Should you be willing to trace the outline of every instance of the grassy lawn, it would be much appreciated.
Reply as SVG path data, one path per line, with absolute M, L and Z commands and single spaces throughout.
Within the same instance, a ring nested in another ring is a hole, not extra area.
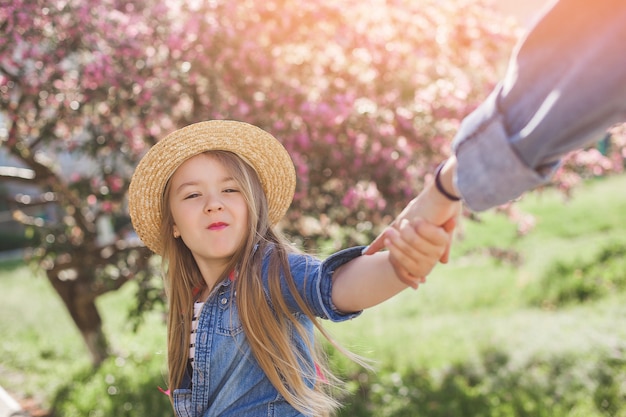
M 359 320 L 332 325 L 333 334 L 344 343 L 379 360 L 391 355 L 399 366 L 431 366 L 466 358 L 487 347 L 497 345 L 516 355 L 531 355 L 539 352 L 590 351 L 602 348 L 611 349 L 626 342 L 626 292 L 618 292 L 601 300 L 555 309 L 543 309 L 527 305 L 527 299 L 539 280 L 544 278 L 547 268 L 556 261 L 591 260 L 609 242 L 626 243 L 626 191 L 626 176 L 592 182 L 577 190 L 571 200 L 565 202 L 561 195 L 551 192 L 528 195 L 519 204 L 521 210 L 535 217 L 536 226 L 528 235 L 519 237 L 514 226 L 501 214 L 490 212 L 480 214 L 481 222 L 464 221 L 449 264 L 437 266 L 425 285 L 416 291 L 406 291 L 391 301 L 366 311 Z M 517 265 L 493 257 L 489 248 L 504 248 L 517 254 L 521 260 Z
M 480 213 L 480 222 L 462 221 L 450 263 L 438 266 L 420 290 L 404 292 L 389 302 L 364 312 L 361 318 L 345 323 L 327 325 L 331 332 L 345 346 L 375 360 L 379 369 L 404 371 L 423 368 L 433 375 L 444 372 L 452 366 L 484 360 L 486 352 L 504 352 L 507 357 L 502 371 L 521 372 L 539 358 L 573 358 L 580 363 L 579 370 L 608 355 L 626 364 L 626 290 L 615 286 L 599 297 L 558 305 L 537 303 L 537 299 L 547 294 L 546 283 L 553 279 L 557 286 L 564 280 L 561 276 L 548 276 L 555 264 L 594 263 L 602 250 L 612 244 L 626 245 L 626 176 L 592 181 L 575 190 L 573 198 L 568 201 L 551 191 L 525 196 L 518 209 L 535 217 L 535 229 L 525 236 L 518 236 L 516 226 L 494 212 Z M 88 415 L 171 415 L 166 400 L 151 394 L 165 382 L 165 329 L 161 313 L 150 314 L 138 333 L 133 333 L 127 318 L 133 295 L 132 283 L 115 293 L 104 296 L 99 302 L 107 334 L 115 351 L 111 361 L 96 372 L 89 368 L 89 357 L 68 315 L 43 276 L 16 262 L 2 263 L 0 270 L 0 384 L 21 400 L 30 399 L 46 408 L 60 404 L 62 416 L 78 416 L 86 410 L 98 410 Z M 626 416 L 626 404 L 618 404 L 618 411 L 595 415 L 588 411 L 588 400 L 582 400 L 579 411 L 552 415 Z M 494 256 L 494 249 L 504 249 L 515 257 L 502 258 Z M 107 401 L 120 404 L 126 414 L 114 410 L 116 405 L 97 407 Z M 139 405 L 148 396 L 158 411 Z M 520 412 L 499 413 L 479 414 L 492 416 L 527 415 Z M 353 371 L 341 358 L 333 357 L 337 365 Z M 406 415 L 388 410 L 370 415 Z M 539 372 L 534 366 L 526 375 Z M 544 415 L 531 410 L 528 415 Z M 626 399 L 626 392 L 615 397 Z

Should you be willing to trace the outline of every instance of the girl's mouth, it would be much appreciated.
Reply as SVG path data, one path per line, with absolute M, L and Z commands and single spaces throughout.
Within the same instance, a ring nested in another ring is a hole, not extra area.
M 217 222 L 209 225 L 208 228 L 210 230 L 221 230 L 227 227 L 229 225 L 226 223 L 221 222 Z

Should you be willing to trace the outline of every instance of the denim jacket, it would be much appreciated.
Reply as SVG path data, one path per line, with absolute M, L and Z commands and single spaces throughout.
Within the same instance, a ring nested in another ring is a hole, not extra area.
M 191 378 L 173 392 L 174 407 L 177 417 L 293 417 L 304 416 L 286 402 L 270 382 L 256 361 L 246 340 L 237 312 L 234 287 L 229 279 L 216 286 L 205 304 L 199 318 L 196 340 L 194 365 Z M 338 267 L 359 256 L 363 248 L 355 247 L 338 252 L 321 261 L 307 255 L 289 254 L 290 268 L 300 295 L 316 316 L 334 321 L 342 321 L 358 316 L 360 312 L 345 314 L 338 311 L 331 301 L 332 274 Z M 285 299 L 296 317 L 313 336 L 314 327 L 312 322 L 302 313 L 285 285 Z M 267 293 L 268 257 L 264 257 L 262 272 Z M 305 346 L 294 333 L 296 346 Z M 312 358 L 304 350 L 304 357 Z

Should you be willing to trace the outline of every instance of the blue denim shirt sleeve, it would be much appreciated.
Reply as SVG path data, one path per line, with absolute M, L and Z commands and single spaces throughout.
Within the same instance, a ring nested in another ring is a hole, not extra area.
M 320 317 L 334 321 L 342 321 L 357 317 L 363 311 L 353 312 L 340 312 L 336 307 L 332 301 L 332 276 L 335 270 L 346 263 L 356 258 L 362 254 L 364 247 L 360 246 L 342 250 L 331 255 L 321 263 L 318 274 L 319 278 L 319 284 L 315 296 L 317 306 L 322 308 L 324 313 Z
M 554 3 L 520 42 L 514 52 L 505 77 L 483 103 L 463 121 L 453 143 L 453 148 L 458 162 L 455 182 L 467 206 L 476 211 L 487 209 L 507 202 L 548 181 L 566 153 L 598 141 L 611 125 L 626 120 L 626 54 L 623 49 L 626 38 L 626 0 L 606 0 L 595 2 L 584 0 L 562 0 Z
M 347 320 L 361 315 L 361 311 L 353 312 L 343 312 L 338 310 L 332 301 L 332 275 L 337 268 L 361 255 L 362 247 L 353 247 L 338 252 L 331 255 L 323 261 L 309 255 L 299 254 L 289 254 L 289 261 L 291 270 L 298 292 L 315 316 L 337 322 Z M 281 286 L 284 288 L 283 295 L 288 306 L 295 312 L 303 313 L 285 283 Z M 267 280 L 267 262 L 265 262 L 263 276 Z

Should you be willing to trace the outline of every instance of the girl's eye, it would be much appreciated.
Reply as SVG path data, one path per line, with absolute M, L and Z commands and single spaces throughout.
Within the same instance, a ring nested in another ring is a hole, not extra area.
M 200 195 L 197 193 L 193 193 L 188 195 L 183 199 L 187 200 L 185 199 L 190 199 L 198 197 Z
M 233 188 L 228 188 L 224 190 L 224 192 L 229 193 L 234 193 L 238 192 L 238 190 Z

